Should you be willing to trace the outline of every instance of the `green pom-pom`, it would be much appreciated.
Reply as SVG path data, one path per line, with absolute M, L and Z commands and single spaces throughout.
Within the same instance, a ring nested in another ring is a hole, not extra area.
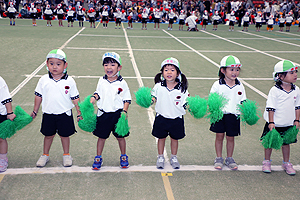
M 210 123 L 213 124 L 219 121 L 223 118 L 223 112 L 222 110 L 228 101 L 224 96 L 217 93 L 210 93 L 210 95 L 208 97 L 208 102 L 209 112 L 210 112 L 208 116 L 206 117 L 210 119 Z
M 134 93 L 136 98 L 136 103 L 142 107 L 147 108 L 149 108 L 151 106 L 152 100 L 151 92 L 151 88 L 146 87 L 142 86 L 144 87 L 141 87 Z
M 285 133 L 283 137 L 283 143 L 285 144 L 289 144 L 293 143 L 297 140 L 297 136 L 299 129 L 296 128 L 296 126 L 292 126 L 294 127 L 289 128 Z
M 83 102 L 79 102 L 79 105 L 81 113 L 83 120 L 79 120 L 78 125 L 82 130 L 88 132 L 92 132 L 95 130 L 96 126 L 97 116 L 94 112 L 95 112 L 94 106 L 90 101 L 91 95 L 90 95 L 86 97 Z
M 247 100 L 242 103 L 243 104 L 238 105 L 238 108 L 241 113 L 241 119 L 242 121 L 247 123 L 248 125 L 252 125 L 256 124 L 259 119 L 260 113 L 258 111 L 258 106 L 257 106 L 255 101 L 249 100 L 247 98 Z
M 275 128 L 273 129 L 266 134 L 266 135 L 261 138 L 261 142 L 264 147 L 264 148 L 268 149 L 269 148 L 276 149 L 276 150 L 280 149 L 283 144 L 283 140 L 281 136 Z
M 127 135 L 130 129 L 129 125 L 128 124 L 128 120 L 125 113 L 123 112 L 122 111 L 121 117 L 119 119 L 117 125 L 116 123 L 116 127 L 115 131 L 119 136 L 123 136 Z
M 188 106 L 188 110 L 194 118 L 198 119 L 204 117 L 207 111 L 207 100 L 203 98 L 199 98 L 201 97 L 197 95 L 194 96 L 196 97 L 189 97 L 187 98 Z
M 16 131 L 16 127 L 13 121 L 10 120 L 6 120 L 1 123 L 0 124 L 0 138 L 4 139 L 9 138 L 15 134 L 17 130 Z
M 20 130 L 30 123 L 33 120 L 31 116 L 23 110 L 20 106 L 16 106 L 15 110 L 14 111 L 14 112 L 16 116 L 16 117 L 13 121 L 15 125 L 16 129 L 16 130 Z

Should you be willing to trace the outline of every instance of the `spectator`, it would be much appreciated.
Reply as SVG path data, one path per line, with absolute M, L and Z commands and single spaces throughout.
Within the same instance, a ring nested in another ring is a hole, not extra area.
M 28 7 L 26 3 L 22 8 L 20 12 L 21 16 L 21 18 L 29 18 L 30 16 L 29 17 Z

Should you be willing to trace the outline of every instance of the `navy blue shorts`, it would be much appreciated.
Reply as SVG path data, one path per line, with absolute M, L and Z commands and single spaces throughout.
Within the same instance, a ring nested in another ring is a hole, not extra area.
M 166 138 L 168 135 L 173 139 L 178 140 L 184 138 L 185 136 L 184 120 L 182 116 L 182 118 L 169 119 L 164 117 L 160 115 L 159 115 L 155 117 L 155 120 L 153 126 L 152 135 L 160 139 Z
M 226 133 L 226 136 L 232 136 L 232 137 L 240 135 L 240 118 L 237 116 L 233 114 L 224 114 L 222 119 L 214 124 L 211 125 L 210 130 L 211 131 L 217 133 Z
M 130 132 L 128 132 L 128 134 L 123 137 L 124 136 L 120 136 L 115 132 L 115 128 L 118 121 L 121 115 L 121 113 L 122 109 L 119 110 L 115 112 L 113 112 L 103 113 L 101 116 L 97 117 L 96 128 L 93 132 L 94 135 L 102 139 L 106 139 L 109 138 L 110 133 L 113 132 L 113 135 L 117 138 L 123 138 L 129 136 Z
M 3 121 L 7 120 L 7 115 L 0 115 L 0 123 L 4 122 Z
M 45 136 L 54 136 L 57 132 L 59 136 L 64 137 L 68 137 L 72 135 L 76 132 L 74 122 L 73 115 L 69 116 L 65 113 L 56 115 L 44 113 L 43 115 L 41 128 L 40 132 Z
M 286 127 L 275 127 L 275 128 L 279 133 L 281 136 L 282 137 L 283 137 L 285 133 L 288 129 L 294 127 L 292 126 L 288 126 Z M 267 121 L 266 124 L 265 124 L 261 138 L 267 134 L 270 130 L 268 126 L 269 124 Z M 297 139 L 293 142 L 291 143 L 296 143 L 297 141 Z M 283 143 L 283 145 L 287 145 L 289 144 Z

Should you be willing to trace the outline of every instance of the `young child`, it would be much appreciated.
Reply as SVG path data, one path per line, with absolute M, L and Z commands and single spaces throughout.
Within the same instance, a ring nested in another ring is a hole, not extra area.
M 163 13 L 161 12 L 160 11 L 157 7 L 154 12 L 154 29 L 156 29 L 156 24 L 157 26 L 158 31 L 160 27 L 160 23 L 161 17 Z
M 279 22 L 279 26 L 280 30 L 278 30 L 282 32 L 285 25 L 285 21 L 286 21 L 284 12 L 281 16 L 280 14 Z
M 262 26 L 262 17 L 261 13 L 258 13 L 256 17 L 255 18 L 255 23 L 256 31 L 259 32 L 260 32 L 260 30 Z
M 208 14 L 207 10 L 205 10 L 202 18 L 202 30 L 206 30 L 206 26 L 208 25 Z M 195 11 L 194 12 L 193 10 L 192 15 L 195 15 Z M 204 29 L 203 27 L 204 25 Z
M 31 3 L 31 6 L 29 10 L 30 14 L 31 19 L 32 17 L 32 22 L 33 26 L 38 26 L 36 25 L 37 13 L 37 9 L 35 8 L 35 4 L 33 3 Z
M 8 119 L 12 121 L 13 121 L 16 116 L 13 112 L 12 107 L 12 103 L 11 105 L 12 100 L 8 87 L 6 83 L 2 77 L 0 75 L 0 103 L 1 101 L 0 108 L 0 123 Z M 8 160 L 7 156 L 8 146 L 7 140 L 5 139 L 0 138 L 0 173 L 6 171 L 8 166 Z M 1 133 L 1 129 L 0 131 Z
M 104 6 L 101 16 L 102 16 L 103 28 L 107 28 L 108 21 L 109 19 L 108 18 L 109 14 L 108 11 L 108 7 L 106 6 Z
M 47 26 L 52 26 L 51 22 L 53 15 L 53 13 L 52 8 L 51 10 L 49 3 L 46 7 L 45 11 L 44 12 L 45 20 L 47 20 Z
M 90 28 L 94 27 L 95 29 L 95 17 L 96 13 L 94 9 L 92 8 L 90 8 L 87 14 L 89 19 L 90 24 Z
M 180 30 L 183 31 L 183 27 L 185 23 L 186 16 L 183 9 L 182 11 L 181 9 L 180 14 L 178 18 L 179 18 L 179 32 Z
M 84 11 L 81 5 L 80 7 L 79 5 L 77 15 L 77 19 L 79 22 L 79 27 L 83 27 L 84 15 Z
M 271 88 L 269 92 L 268 97 L 266 104 L 266 108 L 264 112 L 264 118 L 266 121 L 262 136 L 266 135 L 269 131 L 275 128 L 280 134 L 283 137 L 286 131 L 294 126 L 299 127 L 300 105 L 300 92 L 298 87 L 294 83 L 296 82 L 297 78 L 298 67 L 294 65 L 291 61 L 287 60 L 283 60 L 278 62 L 274 67 L 273 77 L 275 81 L 275 85 Z M 292 164 L 290 162 L 290 143 L 283 143 L 282 148 L 283 160 L 282 167 L 288 175 L 295 175 L 295 171 Z M 262 168 L 263 172 L 267 173 L 271 173 L 271 158 L 272 148 L 264 149 L 265 156 Z M 298 140 L 296 140 L 291 143 L 294 143 Z
M 116 24 L 115 29 L 119 28 L 120 30 L 121 26 L 121 16 L 122 14 L 119 7 L 118 9 L 117 7 L 115 15 Z
M 115 127 L 121 115 L 121 112 L 125 112 L 127 114 L 128 109 L 131 102 L 131 98 L 130 91 L 126 82 L 119 73 L 122 68 L 122 63 L 119 54 L 112 52 L 108 52 L 103 55 L 102 60 L 105 74 L 106 75 L 99 79 L 96 90 L 94 94 L 91 98 L 91 103 L 95 103 L 97 100 L 97 107 L 98 107 L 96 128 L 93 133 L 94 135 L 98 137 L 97 148 L 97 154 L 94 159 L 94 162 L 92 166 L 93 170 L 99 170 L 102 165 L 102 154 L 104 146 L 106 140 L 112 131 L 118 142 L 121 153 L 120 160 L 120 168 L 129 168 L 128 156 L 126 154 L 126 142 L 125 137 L 129 136 L 129 132 L 124 136 L 119 136 L 115 131 Z
M 234 31 L 234 24 L 236 20 L 235 13 L 233 10 L 230 15 L 229 22 L 229 31 Z
M 212 17 L 213 23 L 213 30 L 217 31 L 218 26 L 219 22 L 219 21 L 221 18 L 218 12 L 219 11 L 215 11 L 215 15 Z
M 72 110 L 74 104 L 77 111 L 77 120 L 81 119 L 81 113 L 78 106 L 79 98 L 79 94 L 74 79 L 67 74 L 67 68 L 68 66 L 66 54 L 60 49 L 56 49 L 49 52 L 46 58 L 47 60 L 47 66 L 48 74 L 41 77 L 35 90 L 35 98 L 33 111 L 31 115 L 33 119 L 36 117 L 40 106 L 42 103 L 42 109 L 43 115 L 41 127 L 41 133 L 45 136 L 44 139 L 43 155 L 39 159 L 36 164 L 37 167 L 44 167 L 49 160 L 49 154 L 50 148 L 56 133 L 60 136 L 64 153 L 63 156 L 63 166 L 67 167 L 72 166 L 72 158 L 69 152 L 70 140 L 69 136 L 73 135 L 76 132 L 73 119 Z
M 290 28 L 292 24 L 293 20 L 293 15 L 292 17 L 293 13 L 291 10 L 287 15 L 286 20 L 286 32 L 290 32 Z
M 57 13 L 58 23 L 60 27 L 63 27 L 63 22 L 62 21 L 64 17 L 65 13 L 62 7 L 62 4 L 58 4 L 57 6 L 56 15 Z
M 271 32 L 272 30 L 273 32 L 273 28 L 274 20 L 273 15 L 270 15 L 268 20 L 267 23 L 267 30 Z
M 156 165 L 158 169 L 163 169 L 164 165 L 165 159 L 163 154 L 165 145 L 165 141 L 168 135 L 170 136 L 171 140 L 171 158 L 170 162 L 171 166 L 175 169 L 179 169 L 180 165 L 177 158 L 178 144 L 178 140 L 185 137 L 184 121 L 183 116 L 186 112 L 185 113 L 186 103 L 186 99 L 189 95 L 187 90 L 188 86 L 188 82 L 185 75 L 181 73 L 180 65 L 177 59 L 172 57 L 164 60 L 161 64 L 161 72 L 155 76 L 155 85 L 151 92 L 153 97 L 153 102 L 156 102 L 155 108 L 156 114 L 155 120 L 153 126 L 152 135 L 158 139 L 157 147 L 158 149 L 158 154 L 157 161 Z
M 132 23 L 133 19 L 132 20 L 133 16 L 133 13 L 130 7 L 128 10 L 128 25 L 127 29 L 133 29 Z M 144 25 L 143 23 L 142 26 Z M 146 25 L 145 26 L 146 28 Z
M 197 22 L 195 21 L 199 19 L 194 15 L 194 14 L 193 12 L 191 16 L 190 14 L 190 16 L 186 18 L 185 23 L 188 24 L 188 28 L 187 31 L 199 31 L 197 27 Z
M 232 157 L 234 149 L 234 137 L 240 135 L 240 119 L 239 117 L 240 113 L 237 109 L 237 105 L 242 103 L 246 99 L 246 95 L 245 90 L 243 85 L 237 78 L 240 72 L 240 68 L 242 65 L 237 57 L 230 55 L 223 58 L 220 63 L 219 76 L 219 80 L 214 83 L 209 93 L 217 93 L 224 96 L 228 101 L 222 110 L 224 114 L 221 120 L 211 125 L 210 130 L 216 133 L 215 146 L 216 153 L 217 157 L 215 158 L 214 165 L 214 169 L 222 170 L 224 160 L 222 156 L 223 141 L 226 132 L 226 142 L 227 156 L 225 160 L 225 165 L 232 170 L 237 170 L 238 166 Z
M 8 13 L 8 17 L 10 18 L 10 26 L 15 26 L 15 16 L 18 12 L 17 11 L 14 7 L 13 2 L 9 2 L 9 7 L 6 12 Z M 12 22 L 13 20 L 13 24 Z
M 172 30 L 175 16 L 176 16 L 173 10 L 171 9 L 168 15 L 169 19 L 169 21 L 168 30 Z
M 67 12 L 68 27 L 70 27 L 70 23 L 71 23 L 71 27 L 73 27 L 74 17 L 76 13 L 76 11 L 75 7 L 69 6 L 69 8 Z
M 147 30 L 147 26 L 148 14 L 146 9 L 143 9 L 142 16 L 142 31 L 143 29 Z
M 249 13 L 247 12 L 246 12 L 242 19 L 243 27 L 242 31 L 244 31 L 248 32 L 249 23 L 250 19 Z

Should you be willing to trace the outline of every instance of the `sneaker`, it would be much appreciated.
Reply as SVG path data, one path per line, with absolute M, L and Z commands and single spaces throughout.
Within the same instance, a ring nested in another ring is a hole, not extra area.
M 238 166 L 232 157 L 227 157 L 225 160 L 225 164 L 229 169 L 233 170 L 237 170 L 238 168 Z
M 265 160 L 261 163 L 263 164 L 262 169 L 263 172 L 266 173 L 271 173 L 271 161 L 269 160 Z
M 71 156 L 72 155 L 64 155 L 63 158 L 63 165 L 64 167 L 68 167 L 72 166 L 72 160 L 73 160 Z
M 128 168 L 129 167 L 128 156 L 126 155 L 122 156 L 120 156 L 120 167 L 123 168 Z
M 164 162 L 165 160 L 163 156 L 158 156 L 156 164 L 157 169 L 164 169 Z
M 0 173 L 3 172 L 5 172 L 7 170 L 8 164 L 8 159 L 7 158 L 5 159 L 0 159 Z
M 176 156 L 173 156 L 171 159 L 170 163 L 173 169 L 180 169 L 180 165 Z
M 222 170 L 224 159 L 221 157 L 216 157 L 214 163 L 214 168 L 218 170 Z
M 103 160 L 102 157 L 101 157 L 97 155 L 96 157 L 95 155 L 93 166 L 92 164 L 92 169 L 95 170 L 99 170 L 101 168 Z
M 44 167 L 47 163 L 49 160 L 49 156 L 45 155 L 42 155 L 39 159 L 36 164 L 37 167 Z
M 284 163 L 283 162 L 282 167 L 288 175 L 294 176 L 296 173 L 296 172 L 293 167 L 293 165 L 289 162 L 285 162 L 287 163 Z

